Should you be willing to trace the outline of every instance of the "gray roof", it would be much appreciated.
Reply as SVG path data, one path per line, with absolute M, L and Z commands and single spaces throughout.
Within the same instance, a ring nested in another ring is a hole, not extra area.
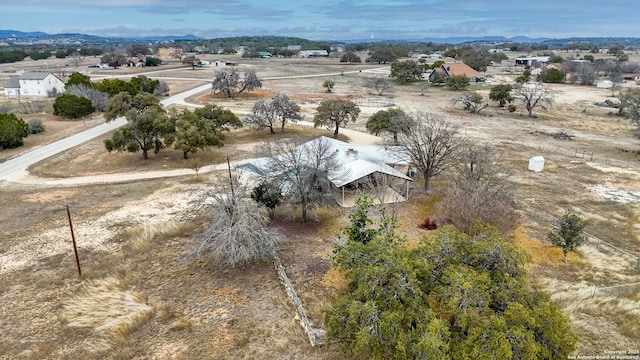
M 13 76 L 9 78 L 4 87 L 5 89 L 8 88 L 20 88 L 19 80 L 19 76 Z
M 321 141 L 327 142 L 336 153 L 336 159 L 340 165 L 340 169 L 329 174 L 329 178 L 335 186 L 339 188 L 366 176 L 377 172 L 389 175 L 410 181 L 414 180 L 387 164 L 408 165 L 409 161 L 408 157 L 402 147 L 396 146 L 364 145 L 358 145 L 346 143 L 332 138 L 322 136 L 298 146 L 303 147 L 309 147 L 311 143 Z M 244 170 L 255 173 L 259 175 L 264 175 L 269 167 L 270 158 L 261 158 L 239 167 Z
M 46 77 L 52 73 L 48 72 L 25 72 L 20 76 L 20 80 L 42 80 L 46 78 Z

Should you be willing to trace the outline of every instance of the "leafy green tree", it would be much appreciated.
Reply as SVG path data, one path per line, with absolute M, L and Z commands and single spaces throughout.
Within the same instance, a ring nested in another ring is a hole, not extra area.
M 139 75 L 131 78 L 130 82 L 131 88 L 135 89 L 136 93 L 146 93 L 153 94 L 155 90 L 159 84 L 159 80 L 151 79 L 143 75 Z
M 64 116 L 71 118 L 79 118 L 93 113 L 95 109 L 89 99 L 69 94 L 64 94 L 58 97 L 57 97 L 53 104 L 53 115 Z
M 432 69 L 436 69 L 441 67 L 445 62 L 441 60 L 438 60 L 434 62 L 430 67 Z
M 411 82 L 422 78 L 423 69 L 416 61 L 410 60 L 406 60 L 404 61 L 396 61 L 391 64 L 391 71 L 390 76 L 396 78 L 400 84 L 406 84 Z
M 210 104 L 202 108 L 197 109 L 193 112 L 187 109 L 171 113 L 169 117 L 169 122 L 175 125 L 175 132 L 169 132 L 164 141 L 166 146 L 173 145 L 175 149 L 183 152 L 183 158 L 188 159 L 188 153 L 196 153 L 199 148 L 203 150 L 212 146 L 223 147 L 225 138 L 224 132 L 230 131 L 231 127 L 238 128 L 243 125 L 234 113 L 219 106 Z
M 387 44 L 376 44 L 370 53 L 368 59 L 367 57 L 366 62 L 376 62 L 379 64 L 383 64 L 390 63 L 397 60 L 398 56 L 394 52 L 391 46 Z
M 58 59 L 63 59 L 67 57 L 67 52 L 64 50 L 57 50 L 54 55 Z
M 147 56 L 145 60 L 145 66 L 154 67 L 161 65 L 162 65 L 162 59 L 155 57 L 153 57 Z
M 356 63 L 361 63 L 362 59 L 356 54 L 352 51 L 346 51 L 342 56 L 340 59 L 340 62 L 348 62 L 349 64 Z
M 329 341 L 337 340 L 345 352 L 358 357 L 374 359 L 474 359 L 483 358 L 506 359 L 554 359 L 565 358 L 574 350 L 577 338 L 571 331 L 569 322 L 547 296 L 528 284 L 524 264 L 527 258 L 516 246 L 504 240 L 496 230 L 479 224 L 476 236 L 469 236 L 450 227 L 443 228 L 410 249 L 398 245 L 402 242 L 394 235 L 381 235 L 362 208 L 371 204 L 362 203 L 354 210 L 347 242 L 334 250 L 333 264 L 345 270 L 347 283 L 346 295 L 325 312 L 325 324 Z M 363 235 L 367 242 L 358 241 Z
M 273 219 L 275 215 L 275 208 L 282 202 L 283 196 L 281 191 L 277 184 L 273 184 L 268 182 L 263 181 L 257 186 L 253 189 L 251 194 L 251 198 L 257 202 L 263 205 L 267 208 L 270 218 Z
M 511 103 L 513 101 L 513 97 L 511 96 L 511 92 L 513 89 L 510 84 L 501 84 L 492 86 L 489 94 L 489 99 L 499 102 L 499 107 L 504 107 L 507 103 Z
M 587 224 L 582 217 L 568 210 L 566 210 L 563 216 L 557 221 L 557 229 L 549 233 L 548 237 L 551 243 L 561 248 L 563 252 L 563 260 L 566 264 L 568 260 L 567 253 L 575 250 L 586 241 L 586 237 L 583 235 L 583 231 Z
M 329 129 L 334 128 L 333 137 L 337 138 L 340 127 L 344 127 L 350 122 L 355 122 L 360 113 L 360 109 L 354 102 L 347 100 L 341 100 L 337 99 L 335 100 L 323 100 L 318 107 L 316 111 L 316 115 L 314 117 L 314 127 L 325 126 Z
M 147 107 L 140 111 L 134 108 L 130 109 L 126 115 L 128 123 L 114 132 L 111 138 L 104 141 L 105 146 L 108 151 L 122 151 L 135 152 L 142 151 L 143 159 L 148 160 L 148 151 L 153 149 L 154 153 L 158 153 L 161 149 L 165 147 L 162 138 L 176 129 L 171 126 L 163 109 L 157 105 Z
M 148 107 L 155 106 L 159 106 L 160 102 L 157 98 L 152 95 L 147 93 L 143 93 L 133 96 L 126 92 L 121 92 L 110 99 L 104 110 L 104 116 L 107 122 L 111 121 L 121 116 L 125 116 L 132 109 L 140 113 L 144 111 Z
M 564 82 L 565 77 L 565 73 L 558 69 L 554 68 L 550 68 L 542 71 L 540 75 L 540 79 L 542 82 L 549 83 L 559 83 Z
M 78 72 L 73 72 L 69 77 L 65 85 L 66 90 L 67 89 L 71 86 L 76 85 L 81 85 L 92 86 L 91 80 L 90 80 L 89 76 L 82 74 Z
M 335 87 L 335 82 L 332 80 L 328 79 L 323 82 L 322 87 L 325 88 L 327 93 L 331 93 L 334 87 Z
M 108 54 L 104 54 L 101 58 L 101 63 L 108 64 L 108 66 L 115 68 L 117 68 L 126 64 L 126 58 L 124 55 L 120 54 L 110 53 L 106 53 Z
M 398 145 L 398 134 L 410 130 L 413 126 L 412 120 L 401 108 L 391 108 L 386 110 L 381 110 L 375 113 L 370 117 L 365 126 L 370 133 L 378 136 L 384 132 L 390 133 L 393 137 L 395 145 Z
M 463 75 L 454 75 L 449 77 L 447 81 L 447 86 L 452 89 L 455 90 L 462 90 L 466 89 L 469 85 L 469 79 L 466 75 L 462 74 Z
M 484 56 L 469 56 L 467 57 L 463 57 L 463 63 L 467 65 L 477 71 L 482 72 L 486 72 L 488 64 L 490 62 L 488 58 Z
M 23 145 L 23 139 L 29 135 L 29 126 L 20 118 L 11 113 L 0 113 L 0 149 L 5 150 L 3 149 L 15 148 Z
M 192 67 L 192 70 L 195 70 L 195 67 L 200 67 L 202 63 L 200 59 L 199 60 L 196 56 L 190 55 L 192 56 L 188 56 L 183 59 L 182 60 L 183 65 L 184 64 Z
M 131 82 L 115 78 L 117 79 L 104 79 L 98 82 L 93 83 L 93 87 L 97 90 L 106 93 L 111 97 L 112 97 L 122 92 L 126 92 L 133 96 L 137 95 L 138 92 L 134 85 Z
M 522 74 L 515 79 L 516 83 L 520 84 L 524 84 L 528 82 L 529 82 L 531 75 L 531 71 L 529 66 L 526 66 Z

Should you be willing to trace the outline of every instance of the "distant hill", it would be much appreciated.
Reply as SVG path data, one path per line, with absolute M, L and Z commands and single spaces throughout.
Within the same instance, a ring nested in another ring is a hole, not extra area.
M 430 42 L 438 44 L 452 44 L 475 43 L 481 42 L 494 43 L 499 43 L 503 42 L 508 43 L 539 43 L 551 40 L 548 38 L 531 38 L 524 36 L 518 36 L 509 38 L 502 36 L 487 36 L 483 37 L 444 37 L 440 38 L 432 37 L 416 39 L 393 40 L 375 39 L 358 39 L 341 41 L 347 43 L 378 42 L 422 42 L 426 43 Z
M 72 39 L 81 42 L 102 43 L 125 42 L 137 41 L 141 42 L 160 41 L 191 40 L 201 40 L 202 38 L 191 34 L 183 35 L 161 36 L 127 37 L 108 37 L 98 36 L 76 33 L 72 33 L 50 34 L 42 32 L 25 32 L 14 30 L 0 30 L 0 39 L 9 39 L 14 38 L 18 41 L 33 40 L 55 40 Z
M 10 38 L 14 37 L 19 38 L 26 38 L 30 37 L 35 38 L 41 37 L 50 36 L 49 34 L 42 32 L 25 32 L 14 30 L 0 30 L 0 38 Z

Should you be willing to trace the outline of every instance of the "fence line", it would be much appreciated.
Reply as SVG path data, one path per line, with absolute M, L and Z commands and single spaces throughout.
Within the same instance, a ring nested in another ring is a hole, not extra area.
M 609 247 L 617 252 L 625 258 L 626 258 L 638 269 L 640 269 L 640 256 L 637 255 L 618 246 L 612 244 L 594 235 L 587 232 L 583 232 L 586 236 L 587 241 L 590 245 L 595 246 L 598 250 L 601 244 Z M 534 217 L 546 217 L 551 224 L 551 226 L 557 229 L 557 223 L 559 220 L 559 218 L 553 215 L 541 210 L 537 209 L 533 207 L 529 207 L 529 210 L 532 210 L 534 214 Z
M 358 106 L 369 107 L 391 107 L 395 106 L 395 100 L 392 98 L 358 98 L 360 99 L 355 99 L 354 101 Z
M 309 321 L 303 306 L 292 284 L 289 279 L 281 262 L 277 254 L 274 254 L 274 262 L 276 270 L 289 296 L 296 308 L 299 317 L 300 323 L 308 337 L 312 347 L 320 346 L 324 344 L 324 331 L 319 329 L 314 329 Z

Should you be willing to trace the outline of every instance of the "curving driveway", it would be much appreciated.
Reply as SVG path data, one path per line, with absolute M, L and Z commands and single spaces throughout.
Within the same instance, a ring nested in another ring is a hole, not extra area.
M 34 164 L 116 129 L 128 123 L 125 118 L 121 117 L 110 122 L 99 125 L 68 137 L 34 149 L 0 164 L 0 182 L 8 181 L 32 184 L 71 185 L 94 183 L 119 182 L 144 179 L 176 176 L 193 174 L 193 170 L 187 169 L 179 169 L 168 171 L 160 171 L 116 174 L 59 179 L 51 179 L 29 176 L 27 169 Z M 164 106 L 175 104 L 195 106 L 188 102 L 184 99 L 211 89 L 211 85 L 208 83 L 169 97 L 160 102 Z M 357 138 L 356 142 L 369 143 L 376 143 L 378 138 L 368 134 L 346 129 L 340 131 L 353 138 Z M 261 80 L 284 80 L 294 78 L 334 76 L 341 73 L 328 73 L 324 74 L 302 75 L 266 78 Z M 219 167 L 224 168 L 226 164 L 206 166 L 200 171 L 205 172 L 215 170 Z M 381 69 L 371 69 L 362 71 L 375 73 Z M 343 73 L 357 73 L 361 71 L 348 71 Z

